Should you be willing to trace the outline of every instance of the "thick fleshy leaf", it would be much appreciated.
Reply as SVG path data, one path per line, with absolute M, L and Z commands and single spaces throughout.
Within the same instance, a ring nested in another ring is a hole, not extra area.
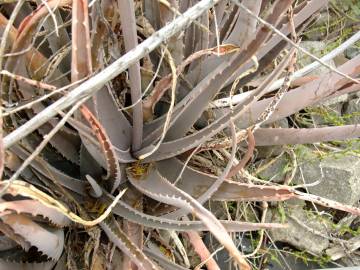
M 300 10 L 295 14 L 294 19 L 294 23 L 297 27 L 304 22 L 315 12 L 316 12 L 327 3 L 327 0 L 314 0 L 310 1 L 307 1 L 305 5 L 302 5 Z M 158 138 L 161 131 L 161 125 L 164 121 L 164 117 L 156 119 L 145 126 L 145 130 L 144 145 L 147 145 L 154 141 Z M 256 53 L 257 58 L 259 61 L 280 43 L 282 39 L 279 36 L 275 35 Z M 195 93 L 193 88 L 192 91 L 182 101 L 178 103 L 174 110 L 174 117 L 173 121 L 177 121 L 177 117 L 184 106 L 188 107 L 189 100 L 194 100 L 196 92 Z M 237 70 L 231 77 L 232 78 L 225 77 L 227 81 L 226 84 L 227 85 L 233 82 L 240 75 L 244 73 L 252 67 L 252 63 L 246 63 L 241 67 Z M 200 90 L 201 94 L 205 87 L 212 87 L 208 85 L 209 79 L 214 80 L 208 74 L 204 74 L 208 77 L 208 80 L 203 80 L 203 82 L 197 85 L 196 90 Z M 281 27 L 281 31 L 286 34 L 289 34 L 290 28 L 288 24 Z M 213 73 L 220 68 L 216 66 L 209 70 Z M 178 136 L 177 138 L 182 137 L 176 133 L 176 129 L 174 126 L 174 136 Z M 199 105 L 196 101 L 193 105 L 199 107 Z M 199 113 L 192 115 L 198 117 Z M 202 94 L 205 95 L 206 91 Z M 207 106 L 208 103 L 204 104 Z M 225 65 L 226 63 L 221 64 Z
M 161 202 L 176 206 L 180 208 L 185 209 L 193 213 L 207 226 L 209 230 L 217 239 L 229 252 L 235 262 L 245 269 L 250 269 L 248 265 L 237 248 L 226 230 L 210 211 L 206 209 L 192 197 L 183 191 L 174 186 L 158 173 L 156 169 L 150 167 L 145 178 L 143 179 L 136 179 L 129 174 L 129 180 L 135 187 L 148 196 Z
M 65 216 L 61 213 L 54 209 L 49 208 L 37 201 L 33 200 L 20 200 L 16 201 L 8 201 L 0 203 L 0 212 L 4 211 L 9 210 L 13 211 L 18 214 L 27 214 L 35 217 L 40 216 L 47 219 L 52 223 L 57 226 L 62 227 L 66 226 L 70 224 L 70 220 Z
M 91 52 L 90 41 L 89 27 L 88 10 L 88 0 L 72 0 L 72 52 L 71 75 L 71 81 L 74 82 L 83 78 L 91 74 L 92 70 Z
M 271 84 L 276 79 L 289 63 L 292 57 L 284 57 L 284 58 L 259 86 L 256 90 L 255 90 L 240 103 L 235 106 L 231 111 L 229 110 L 224 114 L 206 127 L 190 135 L 174 140 L 162 143 L 155 153 L 143 160 L 147 162 L 161 160 L 176 156 L 197 146 L 204 143 L 216 134 L 228 126 L 228 124 L 231 119 L 236 120 L 251 108 L 251 106 L 255 105 L 257 100 L 267 91 L 267 89 Z M 134 154 L 140 156 L 149 149 L 152 145 L 141 150 Z M 294 49 L 292 49 L 287 56 L 294 55 Z M 249 127 L 253 122 L 246 126 Z
M 54 8 L 55 5 L 60 7 L 69 3 L 71 3 L 67 1 L 49 1 L 46 6 L 42 4 L 31 14 L 25 18 L 19 27 L 19 32 L 14 27 L 9 36 L 13 43 L 11 51 L 14 53 L 24 50 L 31 45 L 29 43 L 33 37 L 33 32 L 36 28 L 40 20 L 48 14 L 48 8 Z M 6 65 L 6 70 L 27 77 L 27 71 L 24 66 L 29 66 L 31 70 L 36 70 L 40 71 L 35 75 L 42 79 L 44 69 L 47 59 L 36 50 L 31 47 L 31 51 L 25 55 L 27 56 L 23 58 L 23 54 L 8 58 Z M 58 152 L 62 154 L 67 159 L 77 164 L 77 146 L 78 142 L 74 136 L 71 136 L 63 129 L 50 140 L 50 144 L 56 148 Z M 19 86 L 19 90 L 25 100 L 30 100 L 38 94 L 33 87 L 21 81 L 18 81 Z M 41 135 L 46 135 L 57 122 L 57 119 L 52 119 L 47 123 L 38 129 Z M 27 113 L 30 118 L 35 114 L 41 112 L 45 107 L 40 103 L 32 105 L 33 112 L 27 110 Z M 2 86 L 5 93 L 7 92 L 6 90 L 9 86 L 9 82 L 8 78 L 4 77 Z M 0 17 L 0 24 L 6 24 L 6 18 L 1 14 Z M 56 77 L 62 74 L 57 72 L 55 72 Z M 62 81 L 66 83 L 67 79 Z M 23 64 L 25 61 L 26 65 Z
M 117 107 L 114 100 L 108 90 L 109 89 L 104 88 L 96 94 L 96 101 L 95 106 L 99 120 L 101 123 L 114 147 L 114 151 L 116 152 L 119 162 L 125 162 L 123 163 L 133 162 L 134 158 L 130 155 L 131 133 L 131 126 L 130 124 L 122 112 Z
M 182 231 L 206 231 L 209 229 L 200 221 L 187 221 L 177 220 L 148 215 L 139 211 L 127 204 L 120 200 L 117 205 L 112 209 L 113 213 L 130 221 L 147 227 L 167 230 Z M 228 232 L 233 232 L 254 231 L 262 229 L 278 228 L 282 228 L 285 226 L 281 224 L 271 223 L 254 223 L 235 221 L 224 220 L 220 220 L 221 224 L 225 227 Z M 101 198 L 102 201 L 107 204 L 111 203 L 114 199 L 114 197 L 108 194 L 105 198 Z
M 47 164 L 46 168 L 48 168 L 55 179 L 57 179 L 61 185 L 79 194 L 85 195 L 86 194 L 86 182 L 80 180 L 75 178 L 71 177 L 55 168 L 49 164 Z M 47 163 L 39 157 L 38 158 L 33 160 L 30 165 L 44 176 L 48 175 L 48 172 L 45 167 L 42 165 Z M 21 147 L 16 145 L 11 147 L 11 151 L 13 151 L 20 159 L 25 160 L 30 154 L 25 150 Z
M 92 64 L 90 34 L 88 12 L 88 0 L 73 0 L 72 21 L 72 52 L 71 77 L 72 83 L 88 76 L 92 73 Z M 88 102 L 88 107 L 83 104 L 80 108 L 81 115 L 85 119 L 95 135 L 100 145 L 102 151 L 105 157 L 107 173 L 106 180 L 110 179 L 112 183 L 110 188 L 114 191 L 120 183 L 121 179 L 120 167 L 112 144 L 104 128 L 95 116 L 97 114 L 92 112 L 89 108 L 94 108 L 97 99 Z M 92 154 L 91 147 L 86 139 L 82 141 L 88 149 Z
M 162 229 L 181 231 L 206 231 L 209 229 L 200 221 L 183 221 L 159 217 L 143 213 L 137 210 L 123 202 L 119 201 L 117 205 L 113 208 L 112 212 L 117 215 L 137 224 L 143 225 L 146 227 Z M 263 229 L 278 228 L 282 228 L 285 226 L 282 224 L 270 223 L 253 223 L 236 221 L 220 220 L 221 224 L 225 227 L 228 232 L 232 232 L 253 231 Z M 102 198 L 103 202 L 108 204 L 112 202 L 114 199 L 110 194 L 106 198 Z
M 51 0 L 44 3 L 40 4 L 35 11 L 24 19 L 20 25 L 18 29 L 17 37 L 12 46 L 11 52 L 14 53 L 21 51 L 29 46 L 35 32 L 37 28 L 38 23 L 49 13 L 49 9 L 54 9 L 65 6 L 71 4 L 71 0 L 64 0 L 60 1 L 56 0 Z M 14 57 L 10 57 L 6 64 L 6 69 L 12 71 L 13 71 L 14 67 L 18 66 L 19 62 L 22 58 L 22 54 L 21 54 Z
M 189 269 L 174 263 L 164 257 L 159 255 L 155 252 L 148 248 L 147 247 L 144 251 L 144 253 L 148 255 L 151 259 L 152 258 L 160 264 L 163 268 L 163 269 L 182 270 L 189 270 Z
M 0 251 L 1 251 L 9 250 L 17 246 L 17 243 L 13 240 L 5 235 L 1 235 L 0 238 Z M 0 232 L 1 230 L 1 224 L 0 226 Z
M 236 12 L 237 16 L 233 26 L 228 25 L 221 28 L 223 33 L 219 33 L 224 35 L 228 34 L 225 39 L 221 40 L 223 44 L 234 44 L 242 48 L 246 47 L 253 37 L 256 31 L 256 21 L 242 10 L 235 7 L 232 10 Z M 202 79 L 212 72 L 217 66 L 225 62 L 229 61 L 229 57 L 220 58 L 215 56 L 211 56 L 194 68 L 187 78 L 192 82 L 196 78 Z M 255 13 L 259 15 L 262 0 L 247 0 L 242 2 L 246 6 Z M 219 20 L 217 24 L 220 24 Z
M 0 217 L 3 223 L 11 227 L 14 232 L 22 237 L 33 246 L 34 246 L 41 252 L 45 255 L 54 260 L 58 260 L 60 257 L 63 250 L 64 244 L 64 234 L 63 230 L 56 230 L 48 228 L 44 228 L 23 215 L 9 214 Z
M 139 62 L 135 62 L 129 68 L 129 75 L 131 92 L 131 96 L 132 104 L 134 105 L 133 110 L 133 119 L 132 142 L 132 149 L 136 151 L 140 148 L 142 143 L 143 125 L 143 120 L 142 103 L 137 101 L 141 100 L 142 95 L 141 88 L 141 83 L 140 66 Z M 134 48 L 138 45 L 138 40 L 136 28 L 136 22 L 134 5 L 134 1 L 128 1 L 118 0 L 118 4 L 122 30 L 124 37 L 125 48 L 126 52 L 127 52 Z
M 0 222 L 0 230 L 3 234 L 2 237 L 9 240 L 5 244 L 3 248 L 5 249 L 5 248 L 9 247 L 15 243 L 15 246 L 19 245 L 23 250 L 27 251 L 31 248 L 31 244 L 22 236 L 21 235 L 16 233 L 12 228 L 5 223 L 1 221 Z M 7 212 L 2 212 L 1 215 L 4 216 L 12 213 L 9 211 Z M 12 242 L 9 243 L 9 241 L 10 241 L 14 241 Z
M 329 72 L 317 79 L 307 83 L 304 85 L 292 90 L 284 95 L 277 108 L 266 123 L 271 123 L 279 119 L 286 117 L 303 109 L 309 106 L 315 105 L 332 97 L 338 91 L 340 91 L 349 84 L 349 80 L 339 75 L 332 72 Z M 269 98 L 257 102 L 247 110 L 247 112 L 237 119 L 240 127 L 246 127 L 250 124 L 254 123 L 259 116 L 273 99 Z M 360 56 L 356 56 L 338 68 L 338 70 L 346 74 L 355 78 L 360 74 Z M 354 88 L 352 89 L 354 92 L 358 89 Z
M 227 178 L 224 182 L 214 194 L 211 198 L 212 200 L 229 201 L 280 201 L 289 199 L 294 197 L 295 195 L 292 189 L 288 187 L 258 185 L 232 181 Z M 217 178 L 216 176 L 204 173 L 186 166 L 180 178 L 177 183 L 177 187 L 181 189 L 196 198 L 200 196 L 215 182 Z M 172 159 L 168 159 L 157 163 L 158 172 L 172 182 L 173 182 L 177 179 L 185 164 L 174 158 Z
M 260 128 L 254 133 L 256 145 L 260 146 L 273 145 L 298 144 L 306 144 L 320 142 L 332 141 L 349 139 L 356 138 L 360 137 L 360 125 L 347 125 L 343 126 L 322 127 L 316 128 Z
M 101 228 L 102 228 L 108 237 L 111 242 L 112 242 L 132 260 L 140 269 L 149 270 L 160 270 L 161 268 L 159 267 L 148 258 L 128 237 L 119 227 L 117 224 L 114 223 L 117 222 L 113 220 L 111 221 L 104 221 L 100 223 Z
M 43 262 L 38 263 L 20 262 L 13 262 L 7 261 L 0 259 L 0 269 L 4 269 L 19 270 L 51 270 L 55 264 L 57 262 L 53 261 Z

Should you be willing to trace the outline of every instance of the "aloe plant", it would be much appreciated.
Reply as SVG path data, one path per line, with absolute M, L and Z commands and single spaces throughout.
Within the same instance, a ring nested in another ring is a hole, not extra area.
M 4 170 L 1 186 L 1 250 L 15 251 L 19 259 L 4 253 L 0 259 L 0 266 L 5 269 L 51 269 L 55 266 L 73 268 L 108 269 L 112 263 L 116 269 L 187 269 L 179 259 L 173 260 L 147 246 L 143 236 L 150 238 L 154 230 L 189 232 L 195 250 L 205 249 L 205 254 L 210 254 L 197 233 L 208 230 L 229 253 L 234 263 L 242 269 L 251 269 L 250 265 L 234 243 L 230 232 L 249 231 L 285 227 L 281 224 L 220 220 L 204 204 L 208 201 L 278 201 L 298 198 L 357 215 L 360 209 L 301 192 L 289 186 L 260 185 L 249 183 L 243 174 L 241 182 L 238 173 L 251 157 L 255 145 L 297 144 L 357 137 L 360 133 L 359 127 L 353 125 L 310 129 L 282 129 L 261 127 L 263 123 L 271 123 L 309 106 L 344 93 L 354 92 L 360 89 L 355 78 L 360 74 L 360 56 L 350 60 L 337 70 L 312 78 L 296 88 L 291 88 L 290 81 L 296 59 L 295 48 L 261 21 L 260 17 L 297 42 L 295 36 L 328 1 L 324 0 L 304 1 L 296 7 L 292 0 L 278 0 L 271 4 L 261 0 L 228 1 L 202 0 L 195 4 L 191 1 L 120 1 L 51 0 L 37 4 L 20 1 L 13 5 L 4 4 L 0 22 L 3 33 L 0 51 L 2 101 L 10 107 L 3 111 L 2 165 Z M 218 175 L 190 165 L 191 158 L 205 150 L 212 152 L 217 149 L 230 149 L 226 165 Z M 260 76 L 266 69 L 268 76 L 240 102 L 227 108 L 218 108 L 210 105 L 218 95 L 231 97 L 235 89 Z M 249 150 L 242 163 L 236 164 L 237 145 L 243 142 L 248 138 Z M 285 81 L 277 94 L 263 97 L 276 79 L 285 73 Z M 209 269 L 220 269 L 212 258 L 206 262 Z M 269 72 L 269 66 L 275 59 L 281 62 Z M 208 124 L 201 126 L 200 118 Z

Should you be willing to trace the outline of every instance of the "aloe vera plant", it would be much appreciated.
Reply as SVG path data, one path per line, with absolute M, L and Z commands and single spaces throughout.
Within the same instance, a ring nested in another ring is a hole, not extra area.
M 296 35 L 328 1 L 324 0 L 304 1 L 296 6 L 296 1 L 278 0 L 271 4 L 261 0 L 229 1 L 222 0 L 182 1 L 175 0 L 163 1 L 100 0 L 89 3 L 85 0 L 50 0 L 36 3 L 19 1 L 14 5 L 3 4 L 3 12 L 0 16 L 0 26 L 3 32 L 0 52 L 2 101 L 9 107 L 3 113 L 2 166 L 4 170 L 1 186 L 0 218 L 1 250 L 15 252 L 1 254 L 0 263 L 2 269 L 52 269 L 56 263 L 58 268 L 121 269 L 189 269 L 185 262 L 154 251 L 162 249 L 150 247 L 144 237 L 151 239 L 157 230 L 191 234 L 196 251 L 200 245 L 210 254 L 198 234 L 208 230 L 229 253 L 234 263 L 242 269 L 252 269 L 235 244 L 229 232 L 251 231 L 284 227 L 284 224 L 254 223 L 218 219 L 204 204 L 209 201 L 280 201 L 297 198 L 360 216 L 360 209 L 308 194 L 287 186 L 260 185 L 251 183 L 245 177 L 235 178 L 251 157 L 254 146 L 307 143 L 356 137 L 360 135 L 360 128 L 354 125 L 311 129 L 289 129 L 263 128 L 262 123 L 271 123 L 305 108 L 341 94 L 360 90 L 355 78 L 360 74 L 360 57 L 356 57 L 339 68 L 291 89 L 290 81 L 296 59 L 296 49 L 259 19 L 262 18 L 296 43 Z M 190 167 L 192 157 L 206 150 L 211 153 L 218 149 L 229 149 L 226 164 L 218 174 L 210 173 L 203 167 Z M 267 69 L 267 77 L 240 102 L 225 109 L 210 106 L 218 95 L 231 97 L 236 89 L 262 74 Z M 248 137 L 249 150 L 243 162 L 236 163 L 237 148 Z M 273 82 L 283 74 L 285 78 L 282 88 L 270 96 L 263 97 Z M 211 257 L 207 262 L 208 269 L 220 269 Z M 279 63 L 269 72 L 269 65 L 276 59 Z

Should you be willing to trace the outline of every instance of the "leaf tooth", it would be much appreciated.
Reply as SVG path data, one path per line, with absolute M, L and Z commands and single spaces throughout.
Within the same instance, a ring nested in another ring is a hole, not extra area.
M 14 232 L 22 237 L 33 246 L 34 246 L 42 253 L 48 257 L 54 260 L 58 260 L 60 257 L 63 250 L 64 244 L 64 234 L 63 230 L 56 230 L 46 229 L 34 222 L 30 219 L 23 215 L 11 214 L 0 217 L 3 223 L 8 224 Z
M 14 241 L 19 245 L 20 245 L 23 250 L 27 251 L 30 249 L 31 245 L 31 243 L 30 243 L 19 234 L 15 233 L 13 229 L 8 225 L 5 223 L 1 221 L 0 224 L 0 230 L 5 236 Z
M 129 256 L 132 261 L 140 268 L 157 270 L 161 270 L 133 243 L 119 227 L 115 225 L 116 231 L 112 228 L 110 222 L 107 220 L 100 223 L 100 225 L 103 229 L 111 241 L 128 256 Z M 114 219 L 111 223 L 115 223 Z
M 51 261 L 41 262 L 20 262 L 9 260 L 0 259 L 0 269 L 25 270 L 51 270 L 54 266 L 57 262 L 52 260 Z
M 5 210 L 10 210 L 14 211 L 18 214 L 28 214 L 34 217 L 39 216 L 49 221 L 53 225 L 58 227 L 62 227 L 66 226 L 70 224 L 70 220 L 65 216 L 61 213 L 54 209 L 51 209 L 39 202 L 34 200 L 29 200 L 25 199 L 27 200 L 9 201 L 0 203 L 0 212 L 7 211 Z

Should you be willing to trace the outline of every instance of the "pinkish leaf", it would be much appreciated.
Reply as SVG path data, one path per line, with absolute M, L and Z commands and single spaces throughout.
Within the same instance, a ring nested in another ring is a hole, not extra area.
M 14 232 L 24 238 L 31 246 L 35 246 L 37 249 L 45 255 L 54 260 L 58 260 L 60 257 L 63 250 L 64 244 L 64 234 L 63 230 L 55 230 L 47 228 L 47 229 L 39 225 L 23 215 L 9 214 L 0 217 L 3 223 L 11 227 Z

